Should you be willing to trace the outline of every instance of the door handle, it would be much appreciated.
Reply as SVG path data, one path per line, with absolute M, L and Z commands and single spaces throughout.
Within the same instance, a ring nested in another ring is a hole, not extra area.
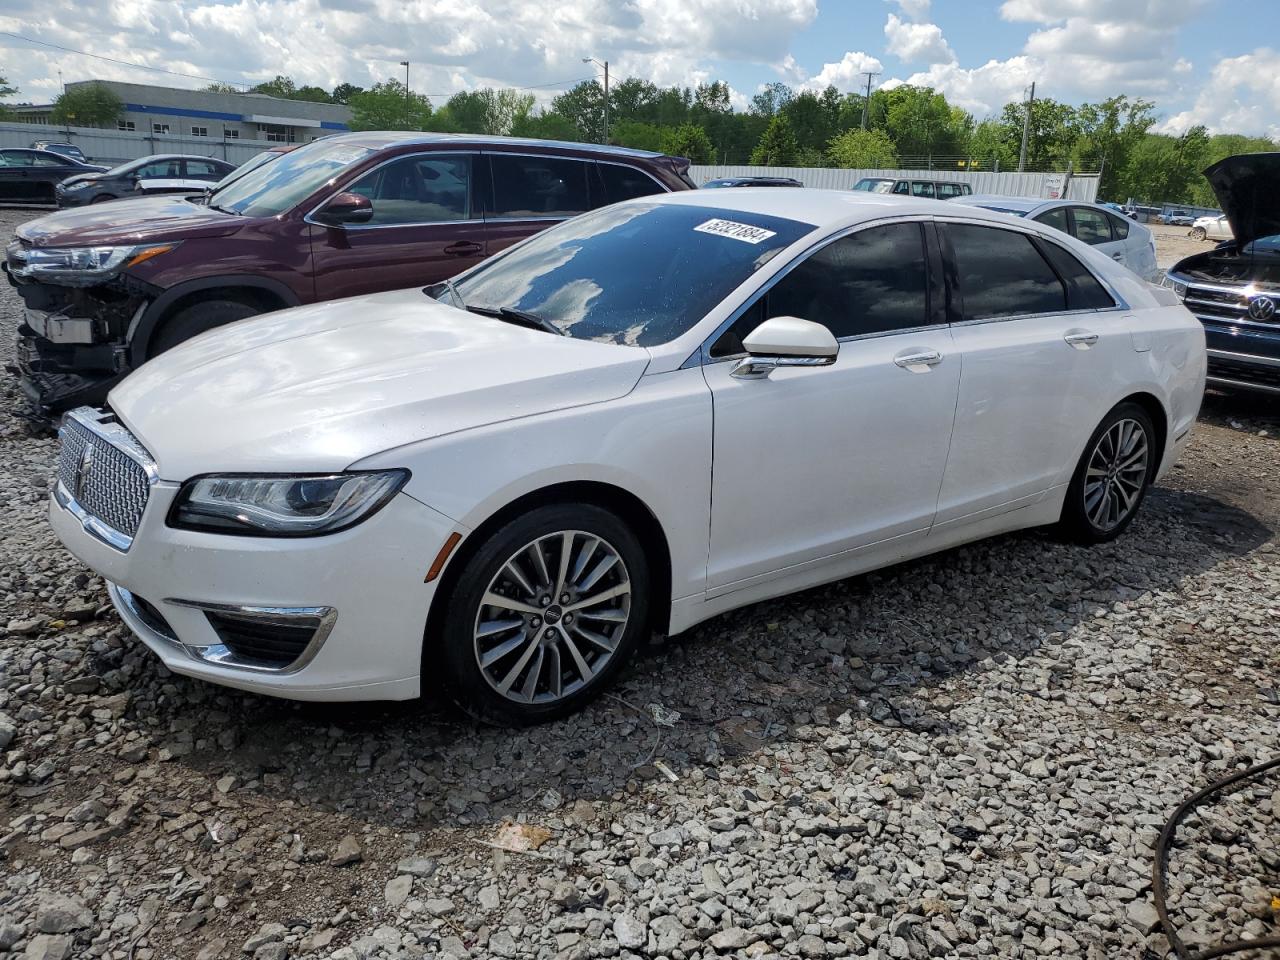
M 478 243 L 467 241 L 459 241 L 444 247 L 443 253 L 454 256 L 463 256 L 472 255 L 478 253 L 482 250 L 482 246 Z
M 943 357 L 941 353 L 935 350 L 905 352 L 897 355 L 893 358 L 895 364 L 902 368 L 915 372 L 921 373 L 925 372 L 942 361 Z
M 1116 252 L 1111 255 L 1114 261 L 1124 263 L 1124 257 L 1123 253 Z
M 1091 347 L 1098 341 L 1098 334 L 1086 331 L 1071 331 L 1064 335 L 1064 341 L 1073 348 L 1083 350 Z

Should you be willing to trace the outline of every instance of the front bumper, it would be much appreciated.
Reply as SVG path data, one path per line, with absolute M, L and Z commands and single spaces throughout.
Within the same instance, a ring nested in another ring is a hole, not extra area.
M 1259 325 L 1246 326 L 1215 323 L 1212 319 L 1200 317 L 1205 326 L 1208 358 L 1208 383 L 1213 386 L 1235 390 L 1243 390 L 1280 396 L 1280 324 L 1275 325 L 1275 329 L 1266 329 Z
M 362 524 L 336 534 L 314 538 L 280 539 L 221 535 L 174 529 L 165 520 L 181 485 L 159 480 L 155 485 L 127 552 L 101 541 L 51 495 L 49 521 L 65 547 L 110 583 L 110 595 L 123 620 L 173 672 L 244 690 L 299 700 L 329 701 L 410 699 L 418 695 L 425 624 L 435 585 L 422 582 L 436 552 L 458 525 L 403 493 Z M 274 611 L 284 618 L 313 617 L 314 632 L 305 654 L 284 667 L 263 667 L 228 653 L 224 635 L 215 628 L 218 614 L 247 611 Z
M 66 191 L 60 186 L 55 189 L 55 200 L 59 208 L 66 208 L 82 206 L 90 202 L 95 194 L 93 190 Z

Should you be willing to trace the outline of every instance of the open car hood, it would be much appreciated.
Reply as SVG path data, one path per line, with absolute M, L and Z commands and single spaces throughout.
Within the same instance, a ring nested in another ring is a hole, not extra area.
M 1280 152 L 1244 154 L 1228 157 L 1208 167 L 1204 172 L 1231 226 L 1236 241 L 1241 247 L 1258 238 L 1280 234 Z

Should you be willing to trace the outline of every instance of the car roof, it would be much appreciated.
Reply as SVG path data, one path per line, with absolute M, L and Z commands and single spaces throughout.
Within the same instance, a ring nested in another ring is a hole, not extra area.
M 209 160 L 221 163 L 230 163 L 220 158 L 203 155 L 187 154 L 156 154 L 137 158 L 132 161 L 125 161 L 128 163 L 136 163 L 180 159 L 188 159 Z
M 346 143 L 371 149 L 379 149 L 404 145 L 499 146 L 552 147 L 636 158 L 658 158 L 665 155 L 661 153 L 618 146 L 541 139 L 523 138 L 492 135 L 401 131 L 363 131 L 335 135 L 324 138 L 326 142 Z
M 943 215 L 957 216 L 959 212 L 952 202 L 901 195 L 881 194 L 848 190 L 812 189 L 783 191 L 766 187 L 747 187 L 730 191 L 711 191 L 703 190 L 681 191 L 628 201 L 632 203 L 655 202 L 694 205 L 725 212 L 735 211 L 777 217 L 807 223 L 819 228 L 832 229 L 889 217 Z M 1009 225 L 1008 216 L 976 207 L 961 214 L 967 218 L 986 220 L 1005 226 Z

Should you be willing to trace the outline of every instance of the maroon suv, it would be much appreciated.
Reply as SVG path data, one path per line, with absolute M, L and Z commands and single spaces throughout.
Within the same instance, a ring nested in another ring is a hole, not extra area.
M 207 196 L 147 198 L 54 213 L 20 226 L 7 250 L 5 270 L 27 306 L 18 341 L 16 371 L 29 398 L 45 413 L 102 400 L 113 384 L 147 359 L 203 331 L 241 318 L 298 304 L 438 282 L 528 236 L 577 213 L 631 197 L 693 188 L 686 160 L 629 149 L 507 138 L 367 131 L 330 137 L 305 145 L 218 188 Z

